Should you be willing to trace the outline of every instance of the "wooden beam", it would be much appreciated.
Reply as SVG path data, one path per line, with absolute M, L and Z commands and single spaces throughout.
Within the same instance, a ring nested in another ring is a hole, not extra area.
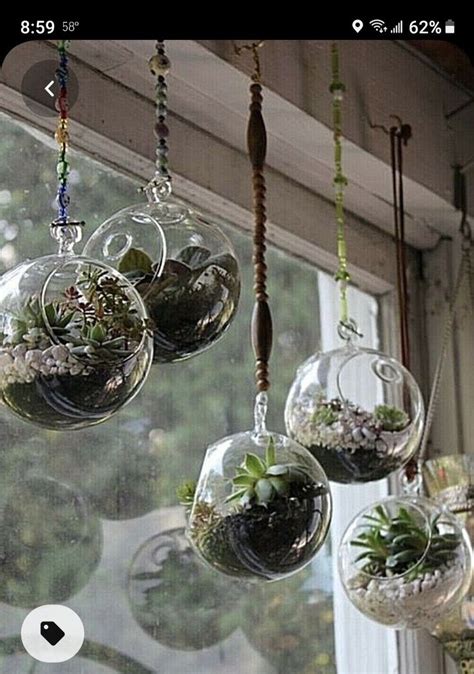
M 141 178 L 150 177 L 155 141 L 151 133 L 154 111 L 152 101 L 83 63 L 73 59 L 72 64 L 80 82 L 80 96 L 72 111 L 72 139 L 75 146 L 129 174 Z M 245 153 L 176 115 L 170 115 L 172 145 L 173 168 L 179 179 L 175 180 L 177 193 L 194 201 L 198 206 L 222 215 L 248 229 L 251 225 L 250 206 L 251 202 L 248 160 Z M 275 243 L 317 264 L 327 270 L 334 270 L 334 249 L 333 204 L 270 166 L 268 172 L 270 236 Z M 384 292 L 394 285 L 394 266 L 386 262 L 393 259 L 393 243 L 391 237 L 359 218 L 348 214 L 348 240 L 354 279 L 361 287 L 372 292 Z M 2 86 L 0 101 L 2 108 L 45 130 L 52 130 L 55 119 L 34 115 L 25 104 L 18 90 L 27 60 L 31 63 L 52 56 L 46 43 L 28 43 L 23 46 L 22 59 L 14 58 L 2 72 L 9 86 Z

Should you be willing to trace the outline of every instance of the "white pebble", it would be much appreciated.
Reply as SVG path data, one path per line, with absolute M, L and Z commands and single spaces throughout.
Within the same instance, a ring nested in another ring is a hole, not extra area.
M 22 343 L 15 346 L 12 351 L 12 355 L 15 357 L 24 357 L 28 349 L 27 345 L 23 343 Z
M 67 348 L 62 345 L 55 345 L 52 349 L 52 356 L 54 360 L 60 363 L 66 361 L 69 356 L 69 352 Z

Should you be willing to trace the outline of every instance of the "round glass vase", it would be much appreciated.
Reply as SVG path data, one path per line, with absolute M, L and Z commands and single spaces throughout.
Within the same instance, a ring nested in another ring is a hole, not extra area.
M 470 542 L 464 529 L 454 516 L 429 499 L 416 496 L 401 497 L 390 497 L 370 506 L 357 515 L 344 533 L 339 550 L 339 571 L 341 580 L 349 600 L 364 615 L 381 624 L 397 629 L 432 628 L 443 615 L 461 601 L 469 586 L 472 566 Z
M 326 476 L 318 463 L 305 449 L 289 438 L 266 430 L 264 422 L 265 413 L 259 418 L 259 404 L 266 408 L 266 395 L 260 393 L 257 402 L 257 424 L 254 430 L 235 434 L 219 440 L 207 449 L 188 522 L 188 534 L 198 554 L 215 569 L 231 576 L 269 580 L 284 578 L 296 572 L 310 562 L 325 540 L 331 517 L 331 498 Z
M 288 435 L 307 448 L 321 464 L 330 480 L 342 483 L 362 483 L 384 478 L 404 465 L 414 456 L 421 438 L 424 419 L 424 407 L 421 392 L 413 376 L 395 359 L 375 350 L 359 347 L 349 341 L 345 347 L 311 356 L 299 369 L 289 392 L 285 409 L 285 421 Z
M 144 300 L 151 319 L 154 339 L 154 363 L 165 363 L 183 360 L 203 352 L 223 336 L 236 314 L 240 295 L 240 274 L 238 261 L 230 240 L 213 222 L 171 197 L 171 184 L 151 182 L 146 191 L 150 203 L 128 207 L 113 215 L 96 230 L 85 245 L 84 254 L 100 259 L 115 267 L 131 281 Z M 161 245 L 161 233 L 164 233 L 165 245 Z
M 226 639 L 240 624 L 240 602 L 242 590 L 237 583 L 231 584 L 223 576 L 215 573 L 200 561 L 186 537 L 184 528 L 176 528 L 153 536 L 140 547 L 133 558 L 128 574 L 128 588 L 129 602 L 134 616 L 140 627 L 156 641 L 167 647 L 182 651 L 195 651 L 211 647 Z
M 464 525 L 472 543 L 474 539 L 474 458 L 473 454 L 461 455 L 457 454 L 444 456 L 426 461 L 423 466 L 423 477 L 428 494 L 437 502 L 455 514 L 460 523 Z M 445 650 L 455 662 L 458 669 L 459 674 L 474 674 L 474 580 L 471 575 L 470 587 L 461 602 L 454 609 L 442 616 L 438 623 L 431 631 L 432 635 L 440 642 Z
M 61 245 L 60 253 L 25 261 L 0 277 L 0 385 L 1 399 L 11 410 L 24 419 L 40 426 L 56 430 L 68 430 L 86 427 L 104 421 L 133 399 L 145 382 L 153 357 L 153 345 L 146 310 L 141 297 L 125 277 L 100 261 L 73 255 L 72 246 L 80 236 L 75 225 L 62 226 L 52 230 Z

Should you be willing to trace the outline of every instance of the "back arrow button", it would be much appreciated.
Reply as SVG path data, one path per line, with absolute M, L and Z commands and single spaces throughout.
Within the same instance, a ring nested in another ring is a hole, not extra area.
M 48 85 L 44 88 L 47 93 L 52 97 L 54 98 L 54 94 L 51 90 L 51 88 L 54 84 L 55 83 L 54 80 L 51 80 Z

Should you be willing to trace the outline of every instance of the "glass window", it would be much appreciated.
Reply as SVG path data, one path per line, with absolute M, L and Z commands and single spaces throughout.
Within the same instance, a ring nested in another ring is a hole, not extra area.
M 66 433 L 38 429 L 0 409 L 0 529 L 0 672 L 48 672 L 48 665 L 35 664 L 24 654 L 18 634 L 26 611 L 40 604 L 65 603 L 76 610 L 85 624 L 86 642 L 79 656 L 67 664 L 67 673 L 99 674 L 108 672 L 186 674 L 311 674 L 347 674 L 360 671 L 348 668 L 344 612 L 350 609 L 339 588 L 333 589 L 335 536 L 330 539 L 310 567 L 290 579 L 249 590 L 196 565 L 182 534 L 184 511 L 177 503 L 175 488 L 186 478 L 197 478 L 205 447 L 219 437 L 251 427 L 254 400 L 253 359 L 248 336 L 252 302 L 251 238 L 222 223 L 234 243 L 243 268 L 243 293 L 238 317 L 220 343 L 202 356 L 180 364 L 154 367 L 140 395 L 112 420 L 91 429 Z M 24 259 L 55 251 L 47 226 L 54 217 L 56 148 L 53 141 L 3 115 L 0 119 L 0 268 L 1 272 Z M 286 395 L 297 366 L 319 347 L 334 348 L 336 339 L 321 329 L 321 315 L 327 325 L 334 305 L 331 279 L 306 263 L 271 247 L 268 254 L 270 272 L 269 289 L 275 328 L 269 427 L 284 432 L 283 412 Z M 135 183 L 88 158 L 72 152 L 72 214 L 87 221 L 86 237 L 104 218 L 121 207 L 140 200 Z M 370 326 L 365 343 L 377 346 L 376 301 L 363 293 L 354 291 Z M 335 608 L 340 614 L 337 630 L 334 625 Z

